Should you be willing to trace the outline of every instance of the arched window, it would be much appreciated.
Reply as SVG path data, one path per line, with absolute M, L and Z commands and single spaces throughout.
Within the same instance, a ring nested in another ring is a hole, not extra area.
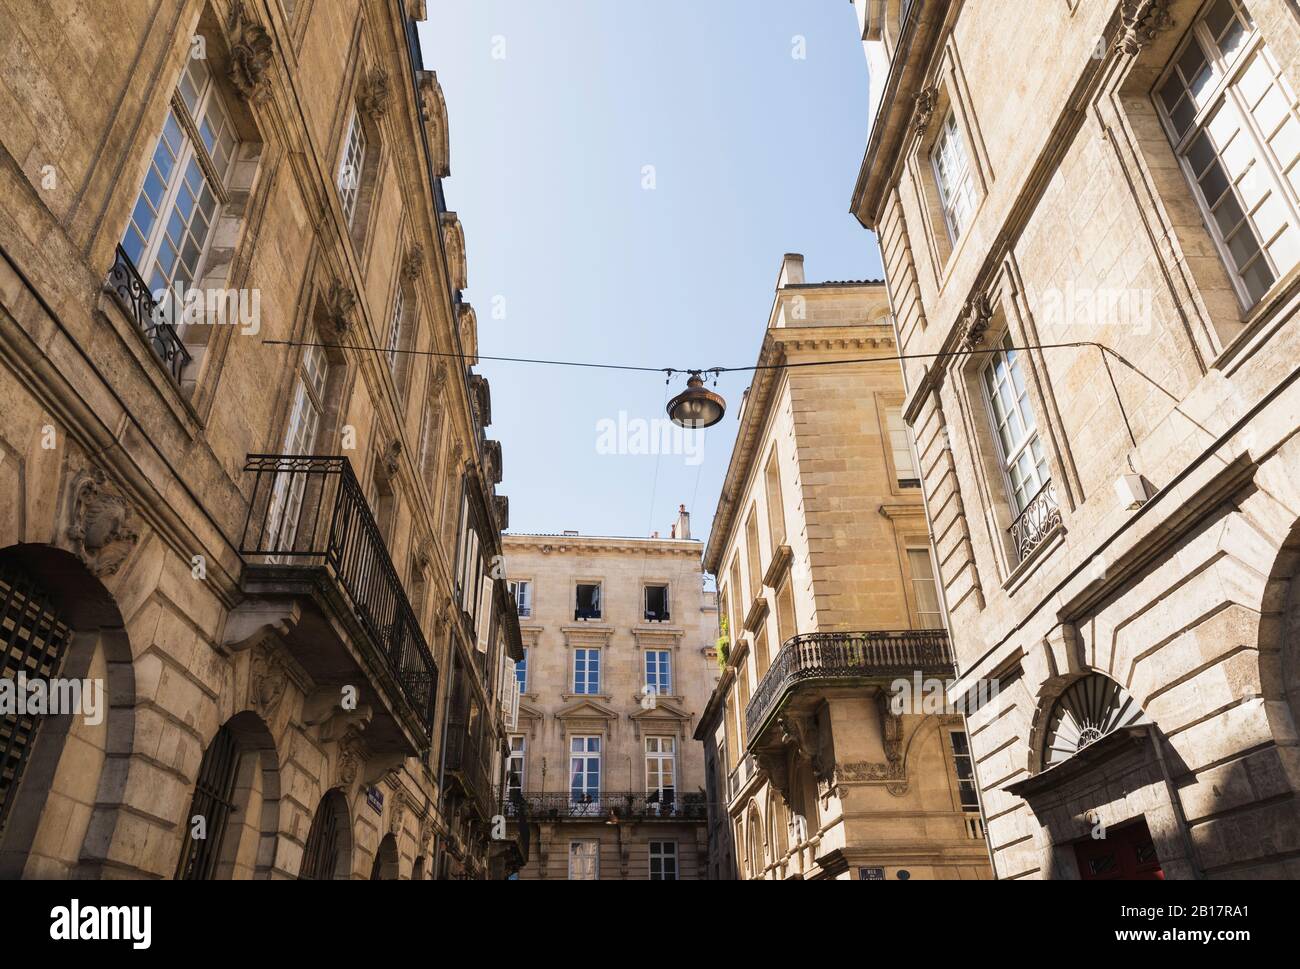
M 399 873 L 399 858 L 396 837 L 390 833 L 384 837 L 380 843 L 373 862 L 370 880 L 397 880 Z
M 72 630 L 60 619 L 54 602 L 43 589 L 22 572 L 3 570 L 0 574 L 0 675 L 13 682 L 21 672 L 28 678 L 48 681 L 59 676 Z M 2 832 L 17 793 L 29 755 L 36 741 L 44 716 L 28 713 L 23 703 L 23 712 L 0 713 L 0 832 Z
M 748 817 L 747 830 L 747 852 L 750 879 L 759 879 L 763 877 L 765 865 L 764 860 L 763 838 L 762 825 L 757 808 L 751 803 Z
M 1149 721 L 1137 702 L 1115 681 L 1100 673 L 1090 673 L 1070 685 L 1056 700 L 1049 715 L 1043 748 L 1043 767 L 1048 768 L 1067 759 L 1089 745 L 1120 728 Z
M 339 789 L 332 789 L 324 795 L 318 807 L 309 832 L 300 869 L 299 878 L 305 880 L 347 879 L 350 875 L 350 860 L 351 848 L 349 811 L 345 797 Z
M 205 751 L 189 812 L 182 820 L 186 832 L 175 876 L 178 880 L 209 880 L 215 876 L 228 821 L 234 806 L 233 800 L 236 772 L 238 765 L 238 747 L 229 726 L 223 726 Z
M 223 724 L 205 750 L 188 813 L 182 819 L 184 834 L 175 874 L 177 880 L 196 880 L 269 876 L 269 862 L 257 860 L 274 858 L 274 843 L 278 830 L 279 774 L 273 738 L 265 722 L 253 711 L 244 711 Z M 263 840 L 269 850 L 263 850 Z

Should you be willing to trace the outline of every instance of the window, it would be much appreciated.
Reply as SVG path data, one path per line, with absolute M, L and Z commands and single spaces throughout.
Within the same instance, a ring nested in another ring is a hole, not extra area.
M 958 781 L 960 801 L 963 810 L 975 812 L 979 811 L 979 800 L 973 768 L 973 762 L 966 733 L 958 729 L 949 733 L 952 744 L 954 763 Z
M 969 222 L 975 206 L 975 189 L 965 145 L 958 127 L 955 111 L 949 110 L 942 124 L 931 155 L 932 165 L 946 225 L 953 245 L 959 239 Z
M 647 585 L 644 590 L 645 600 L 644 618 L 648 621 L 667 621 L 669 617 L 669 589 L 667 585 Z
M 919 473 L 913 455 L 909 431 L 903 419 L 901 408 L 896 406 L 886 407 L 886 421 L 890 447 L 897 482 L 900 487 L 913 488 L 920 486 Z
M 355 105 L 352 109 L 337 175 L 337 187 L 345 218 L 351 228 L 357 207 L 367 147 L 365 131 Z
M 653 690 L 655 695 L 672 696 L 671 667 L 671 651 L 654 649 L 645 651 L 645 685 Z
M 600 648 L 575 648 L 574 653 L 574 694 L 595 695 L 600 693 Z
M 761 681 L 769 666 L 769 654 L 767 634 L 767 624 L 765 620 L 761 625 L 753 641 L 753 656 L 756 678 Z
M 785 643 L 796 635 L 796 622 L 791 582 L 788 575 L 777 592 L 777 627 L 779 640 L 778 649 L 783 648 Z
M 740 729 L 739 734 L 741 743 L 747 745 L 748 740 L 746 726 L 746 717 L 750 696 L 750 688 L 748 674 L 748 658 L 736 671 L 738 698 L 738 704 L 737 717 Z
M 309 455 L 313 453 L 326 411 L 326 393 L 328 385 L 330 364 L 322 347 L 309 346 L 304 348 L 300 361 L 283 448 L 285 455 Z M 271 507 L 268 517 L 267 548 L 291 552 L 294 547 L 307 475 L 283 473 L 277 474 L 272 490 Z
M 928 546 L 907 547 L 907 556 L 918 616 L 921 628 L 940 628 L 944 625 L 930 553 Z
M 651 841 L 649 845 L 649 880 L 677 880 L 677 842 Z
M 645 742 L 645 757 L 647 808 L 650 813 L 665 815 L 673 814 L 675 810 L 675 737 L 646 737 Z
M 983 373 L 983 384 L 1012 501 L 1014 515 L 1019 516 L 1049 480 L 1048 466 L 1038 434 L 1017 351 L 1013 349 L 1010 334 L 1004 334 L 1000 349 L 995 351 Z
M 729 586 L 731 606 L 735 614 L 730 617 L 731 621 L 729 630 L 733 645 L 737 644 L 742 627 L 746 609 L 740 578 L 740 557 L 738 552 L 733 558 L 730 570 L 730 579 Z
M 155 295 L 176 285 L 191 286 L 197 280 L 212 237 L 217 211 L 238 145 L 237 132 L 204 58 L 190 58 L 179 82 L 179 99 L 173 100 L 120 245 Z M 189 135 L 192 130 L 200 135 L 197 142 Z
M 523 652 L 523 659 L 516 664 L 515 673 L 519 688 L 521 694 L 527 693 L 528 677 L 527 669 L 530 647 L 524 647 Z
M 515 598 L 518 616 L 522 618 L 530 618 L 532 614 L 531 585 L 531 580 L 517 580 L 509 583 L 509 589 Z
M 786 529 L 778 460 L 778 451 L 774 448 L 766 464 L 764 476 L 769 532 L 769 545 L 774 551 L 786 542 Z
M 601 771 L 601 738 L 597 736 L 574 736 L 570 742 L 570 798 L 571 810 L 599 814 L 600 775 Z
M 517 793 L 521 795 L 524 789 L 526 774 L 526 737 L 522 735 L 512 735 L 509 739 L 510 756 L 507 765 L 507 803 L 512 802 L 512 795 Z
M 393 308 L 390 321 L 386 352 L 390 369 L 396 379 L 398 372 L 399 351 L 401 347 L 404 321 L 404 305 L 405 301 L 403 287 L 399 284 L 395 292 Z
M 756 507 L 751 507 L 746 523 L 746 550 L 749 579 L 748 585 L 751 603 L 762 593 L 763 575 L 760 564 L 760 558 L 759 535 L 757 522 Z
M 1244 306 L 1253 306 L 1279 277 L 1300 262 L 1300 118 L 1296 97 L 1241 0 L 1218 0 L 1204 9 L 1157 85 L 1155 100 L 1170 140 Z
M 575 619 L 580 620 L 601 619 L 601 587 L 599 583 L 593 584 L 579 583 L 576 588 Z
M 599 876 L 598 852 L 599 842 L 594 840 L 583 840 L 570 842 L 569 863 L 569 880 L 598 880 Z
M 419 467 L 428 487 L 431 502 L 436 493 L 437 481 L 434 472 L 441 445 L 442 411 L 438 403 L 431 403 L 426 408 L 423 415 L 420 438 Z

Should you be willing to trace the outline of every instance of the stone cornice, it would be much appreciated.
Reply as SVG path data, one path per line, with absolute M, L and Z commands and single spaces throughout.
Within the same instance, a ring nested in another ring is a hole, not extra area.
M 538 550 L 544 554 L 559 553 L 628 553 L 633 552 L 648 555 L 680 555 L 698 558 L 703 547 L 701 541 L 687 540 L 599 536 L 536 535 L 507 533 L 502 536 L 504 550 Z

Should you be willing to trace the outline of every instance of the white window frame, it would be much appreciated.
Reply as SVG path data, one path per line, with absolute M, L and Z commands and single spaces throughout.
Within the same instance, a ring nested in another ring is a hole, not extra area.
M 399 281 L 395 292 L 393 309 L 390 319 L 390 324 L 386 352 L 391 373 L 396 381 L 398 364 L 400 356 L 399 351 L 404 328 L 405 298 L 403 287 Z
M 680 875 L 677 845 L 676 841 L 653 840 L 648 843 L 649 864 L 648 869 L 649 880 L 679 880 Z M 667 862 L 671 863 L 672 869 L 671 876 L 664 870 Z M 659 872 L 656 876 L 656 862 L 658 862 Z
M 644 676 L 644 686 L 654 690 L 654 695 L 665 696 L 671 696 L 673 674 L 672 649 L 653 648 L 644 650 L 643 666 Z M 650 668 L 652 656 L 656 659 L 654 671 Z M 666 683 L 662 687 L 660 681 L 666 679 Z
M 905 549 L 918 619 L 922 628 L 931 628 L 940 629 L 944 627 L 944 617 L 937 575 L 930 545 L 908 544 Z M 928 583 L 933 590 L 933 594 L 936 610 L 922 610 L 921 586 Z M 927 575 L 918 577 L 914 562 L 922 556 L 929 571 Z M 927 623 L 927 618 L 932 618 L 933 623 Z
M 531 618 L 533 605 L 532 584 L 532 579 L 519 579 L 510 581 L 510 591 L 515 597 L 519 618 Z
M 509 791 L 518 790 L 521 794 L 526 790 L 527 778 L 527 736 L 523 734 L 511 734 L 508 739 L 510 753 L 507 760 L 507 803 L 509 799 Z M 509 783 L 516 762 L 518 763 L 517 775 L 520 783 L 516 786 Z
M 967 733 L 959 729 L 949 731 L 949 747 L 953 758 L 954 774 L 957 780 L 957 798 L 962 810 L 968 813 L 979 813 L 980 807 L 978 784 L 974 769 L 974 759 Z M 969 790 L 974 803 L 968 805 L 963 795 L 963 790 Z M 963 777 L 961 770 L 963 761 L 969 769 L 969 776 Z M 958 750 L 957 739 L 959 735 L 965 748 L 962 752 Z
M 238 156 L 239 140 L 232 114 L 205 59 L 189 58 L 177 86 L 120 242 L 151 293 L 157 296 L 175 285 L 182 266 L 192 276 L 184 285 L 197 286 L 202 279 L 226 196 L 226 182 Z M 165 243 L 173 248 L 171 270 L 162 272 L 157 261 Z M 206 226 L 195 234 L 205 195 L 210 199 Z M 165 177 L 158 163 L 164 151 L 173 161 Z M 188 217 L 179 201 L 184 192 L 193 198 Z M 181 221 L 180 240 L 170 239 L 178 216 Z M 149 212 L 149 226 L 141 226 L 136 214 Z M 197 183 L 187 176 L 196 175 Z
M 895 481 L 901 487 L 904 481 L 920 481 L 920 471 L 913 450 L 910 430 L 903 419 L 902 407 L 898 405 L 888 405 L 885 409 L 886 427 L 889 445 L 894 465 Z
M 575 695 L 596 696 L 601 694 L 601 684 L 603 660 L 600 646 L 579 646 L 573 648 L 573 691 Z M 578 663 L 580 655 L 584 665 L 580 672 Z M 592 684 L 594 677 L 594 688 L 588 689 Z M 594 657 L 594 671 L 592 664 Z
M 955 246 L 968 226 L 976 208 L 974 173 L 965 139 L 958 122 L 955 110 L 950 105 L 939 127 L 939 132 L 930 153 L 930 160 L 945 223 L 951 243 Z
M 1039 433 L 1028 390 L 1027 378 L 1021 365 L 1020 351 L 1012 349 L 1011 335 L 1005 333 L 997 350 L 989 355 L 989 360 L 979 373 L 979 382 L 1001 466 L 1005 490 L 1014 519 L 1018 519 L 1035 497 L 1051 480 L 1051 469 Z M 1005 384 L 1013 391 L 1012 404 L 1015 418 L 1020 421 L 1022 433 L 1009 449 L 1004 442 L 1001 430 L 1003 423 L 1010 425 L 1012 411 L 1002 412 L 1007 403 L 999 396 L 996 402 L 989 386 L 991 374 L 995 391 Z M 1027 453 L 1031 456 L 1036 485 L 1032 490 L 1016 489 L 1012 468 L 1018 468 L 1021 457 Z M 999 361 L 1003 362 L 1007 378 L 999 383 L 996 368 Z M 1013 375 L 1020 376 L 1019 389 Z
M 342 145 L 336 179 L 336 186 L 347 225 L 352 228 L 359 200 L 361 184 L 368 147 L 364 124 L 355 103 L 351 108 L 347 131 Z
M 287 455 L 310 455 L 314 452 L 326 415 L 326 400 L 330 363 L 323 347 L 307 345 L 299 358 L 293 399 L 282 452 Z M 277 472 L 272 488 L 271 504 L 268 514 L 268 528 L 263 540 L 264 547 L 287 549 L 295 542 L 306 482 L 306 475 Z M 279 561 L 281 556 L 272 556 L 272 561 Z
M 569 779 L 570 813 L 599 815 L 600 811 L 600 797 L 603 780 L 603 736 L 585 734 L 569 736 Z M 594 789 L 591 784 L 593 774 L 595 779 Z
M 577 839 L 569 842 L 569 880 L 599 880 L 599 839 Z M 575 861 L 578 867 L 575 875 Z
M 523 649 L 523 659 L 515 665 L 515 673 L 516 679 L 519 685 L 519 691 L 522 695 L 527 693 L 529 673 L 528 664 L 531 647 L 525 646 Z
M 647 803 L 647 813 L 662 814 L 676 814 L 679 808 L 678 798 L 679 788 L 677 773 L 677 746 L 675 736 L 655 735 L 644 738 L 644 775 L 647 795 L 658 795 L 656 803 Z M 672 790 L 672 804 L 667 804 L 663 792 Z
M 1219 7 L 1220 0 L 1210 0 L 1200 12 L 1153 87 L 1151 96 L 1175 154 L 1243 309 L 1253 308 L 1300 260 L 1300 156 L 1293 151 L 1287 160 L 1277 158 L 1273 141 L 1289 126 L 1293 145 L 1300 136 L 1300 105 L 1242 0 L 1231 0 L 1238 26 L 1244 28 L 1238 47 L 1226 58 L 1217 41 L 1226 38 L 1234 21 L 1228 20 L 1217 40 L 1207 20 Z M 1195 44 L 1211 75 L 1197 97 L 1192 86 L 1202 75 L 1189 79 L 1179 67 Z M 1253 104 L 1248 99 L 1246 81 L 1255 63 L 1264 63 L 1273 78 Z M 1259 108 L 1276 92 L 1286 106 L 1268 134 L 1262 129 Z M 1225 184 L 1212 209 L 1203 188 L 1203 179 L 1217 169 Z M 1246 276 L 1260 259 L 1271 277 L 1252 295 Z M 1223 146 L 1215 144 L 1214 128 L 1220 116 L 1239 125 Z M 1272 216 L 1286 216 L 1265 232 L 1259 217 L 1268 203 Z M 1196 107 L 1182 133 L 1174 116 L 1186 106 Z M 1191 158 L 1198 143 L 1208 148 L 1200 174 Z M 1269 251 L 1286 236 L 1292 254 L 1284 266 L 1276 256 L 1286 256 L 1286 251 Z M 1171 105 L 1165 96 L 1167 86 L 1182 93 Z M 1255 248 L 1245 249 L 1242 242 L 1244 232 L 1249 232 Z M 1272 209 L 1270 198 L 1280 203 L 1280 210 Z M 1289 172 L 1283 175 L 1282 162 L 1288 163 Z

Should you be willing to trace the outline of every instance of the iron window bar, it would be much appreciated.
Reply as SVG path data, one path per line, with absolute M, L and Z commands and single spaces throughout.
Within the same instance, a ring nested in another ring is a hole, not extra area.
M 239 757 L 239 749 L 233 733 L 228 726 L 222 726 L 204 754 L 189 813 L 182 820 L 185 827 L 185 840 L 181 851 L 175 876 L 177 880 L 210 880 L 215 878 L 227 825 L 234 808 L 234 794 Z M 204 828 L 202 837 L 194 837 L 193 824 L 202 817 Z
M 1025 507 L 1009 528 L 1018 562 L 1024 561 L 1033 551 L 1043 543 L 1062 522 L 1061 514 L 1053 480 L 1048 479 Z
M 415 709 L 429 737 L 432 733 L 437 687 L 437 666 L 387 550 L 386 543 L 347 457 L 342 456 L 249 454 L 244 471 L 256 474 L 239 553 L 272 566 L 325 567 L 346 595 L 356 620 L 380 650 L 406 701 Z
M 105 281 L 105 288 L 132 318 L 143 333 L 154 352 L 164 364 L 178 384 L 186 367 L 192 359 L 175 328 L 167 318 L 164 306 L 154 298 L 126 251 L 120 244 L 116 248 L 115 260 Z

